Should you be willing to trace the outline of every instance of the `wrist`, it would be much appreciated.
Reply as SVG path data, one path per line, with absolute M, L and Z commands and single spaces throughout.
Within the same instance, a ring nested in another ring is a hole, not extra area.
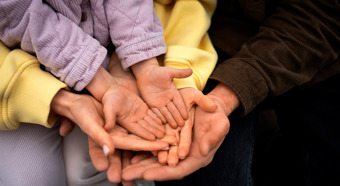
M 70 105 L 76 97 L 75 94 L 72 93 L 63 89 L 62 89 L 57 92 L 57 93 L 53 98 L 51 104 L 51 109 L 56 113 L 63 116 L 66 116 L 70 109 Z
M 154 57 L 142 61 L 131 66 L 131 69 L 136 78 L 138 79 L 139 77 L 144 75 L 151 71 L 151 69 L 155 67 L 159 67 L 159 65 L 157 59 Z
M 99 68 L 94 77 L 86 87 L 89 92 L 99 101 L 101 102 L 103 97 L 107 91 L 117 85 L 116 81 L 114 79 L 109 73 L 109 72 L 104 69 L 103 67 L 99 67 Z
M 208 93 L 208 96 L 214 99 L 215 99 L 219 100 L 222 104 L 224 110 L 227 115 L 229 115 L 240 106 L 240 102 L 235 92 L 227 86 L 221 83 L 219 83 L 212 91 Z

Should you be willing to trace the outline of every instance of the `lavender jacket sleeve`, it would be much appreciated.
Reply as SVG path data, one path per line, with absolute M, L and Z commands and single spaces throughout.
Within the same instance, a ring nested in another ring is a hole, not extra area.
M 31 53 L 35 53 L 39 61 L 52 73 L 63 81 L 69 86 L 79 91 L 83 89 L 91 80 L 99 67 L 103 62 L 107 53 L 106 49 L 100 45 L 98 41 L 93 38 L 82 31 L 80 27 L 60 13 L 56 13 L 49 5 L 37 0 L 14 0 L 10 1 L 0 1 L 0 39 L 10 48 L 20 47 L 24 50 Z
M 106 6 L 106 12 L 110 33 L 111 40 L 116 47 L 116 51 L 121 62 L 122 66 L 125 70 L 134 64 L 143 60 L 160 55 L 166 52 L 166 47 L 164 39 L 164 32 L 160 21 L 153 7 L 153 0 L 129 1 L 131 0 L 123 1 L 108 0 Z

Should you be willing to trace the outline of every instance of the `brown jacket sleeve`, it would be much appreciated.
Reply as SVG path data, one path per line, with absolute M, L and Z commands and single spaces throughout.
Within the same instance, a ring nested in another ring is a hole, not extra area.
M 283 1 L 278 6 L 275 12 L 268 17 L 261 26 L 258 33 L 244 44 L 239 52 L 238 52 L 231 58 L 221 63 L 215 70 L 211 78 L 217 80 L 233 89 L 237 94 L 240 100 L 243 110 L 243 114 L 250 112 L 253 108 L 267 97 L 279 95 L 293 88 L 306 86 L 323 80 L 340 72 L 340 61 L 339 57 L 340 51 L 340 3 L 337 1 L 307 1 L 303 0 L 299 1 L 288 1 Z

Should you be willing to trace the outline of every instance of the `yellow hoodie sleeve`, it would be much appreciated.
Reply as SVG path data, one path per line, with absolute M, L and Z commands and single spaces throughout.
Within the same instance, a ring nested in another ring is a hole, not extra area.
M 217 54 L 213 46 L 207 33 L 211 22 L 211 17 L 216 7 L 216 0 L 154 0 L 154 7 L 159 17 L 164 28 L 164 35 L 167 47 L 167 52 L 164 61 L 164 66 L 176 68 L 191 68 L 193 71 L 193 75 L 184 79 L 174 79 L 177 89 L 188 87 L 192 87 L 201 90 L 205 87 L 206 83 L 216 64 L 217 60 Z
M 50 105 L 51 101 L 57 92 L 62 88 L 66 88 L 66 85 L 50 74 L 40 69 L 40 64 L 35 57 L 23 51 L 18 49 L 11 51 L 0 41 L 0 100 L 0 130 L 5 130 L 16 129 L 20 123 L 33 123 L 40 124 L 47 127 L 51 127 L 55 122 L 57 118 L 57 114 L 50 112 Z

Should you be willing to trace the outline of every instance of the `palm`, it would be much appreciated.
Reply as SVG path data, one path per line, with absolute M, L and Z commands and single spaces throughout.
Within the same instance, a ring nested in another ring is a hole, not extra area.
M 162 106 L 165 106 L 171 101 L 175 98 L 177 99 L 181 97 L 180 96 L 174 84 L 170 75 L 166 69 L 168 68 L 164 67 L 161 67 L 159 68 L 154 68 L 149 74 L 142 77 L 137 81 L 137 84 L 143 98 L 148 104 L 150 107 L 154 107 L 158 108 Z
M 118 88 L 111 89 L 105 94 L 103 98 L 104 112 L 105 118 L 110 121 L 114 123 L 114 118 L 109 118 L 115 115 L 118 123 L 130 132 L 149 140 L 155 140 L 157 136 L 157 138 L 162 138 L 164 135 L 164 128 L 154 114 L 149 110 L 147 105 L 136 94 L 121 86 L 116 87 Z

